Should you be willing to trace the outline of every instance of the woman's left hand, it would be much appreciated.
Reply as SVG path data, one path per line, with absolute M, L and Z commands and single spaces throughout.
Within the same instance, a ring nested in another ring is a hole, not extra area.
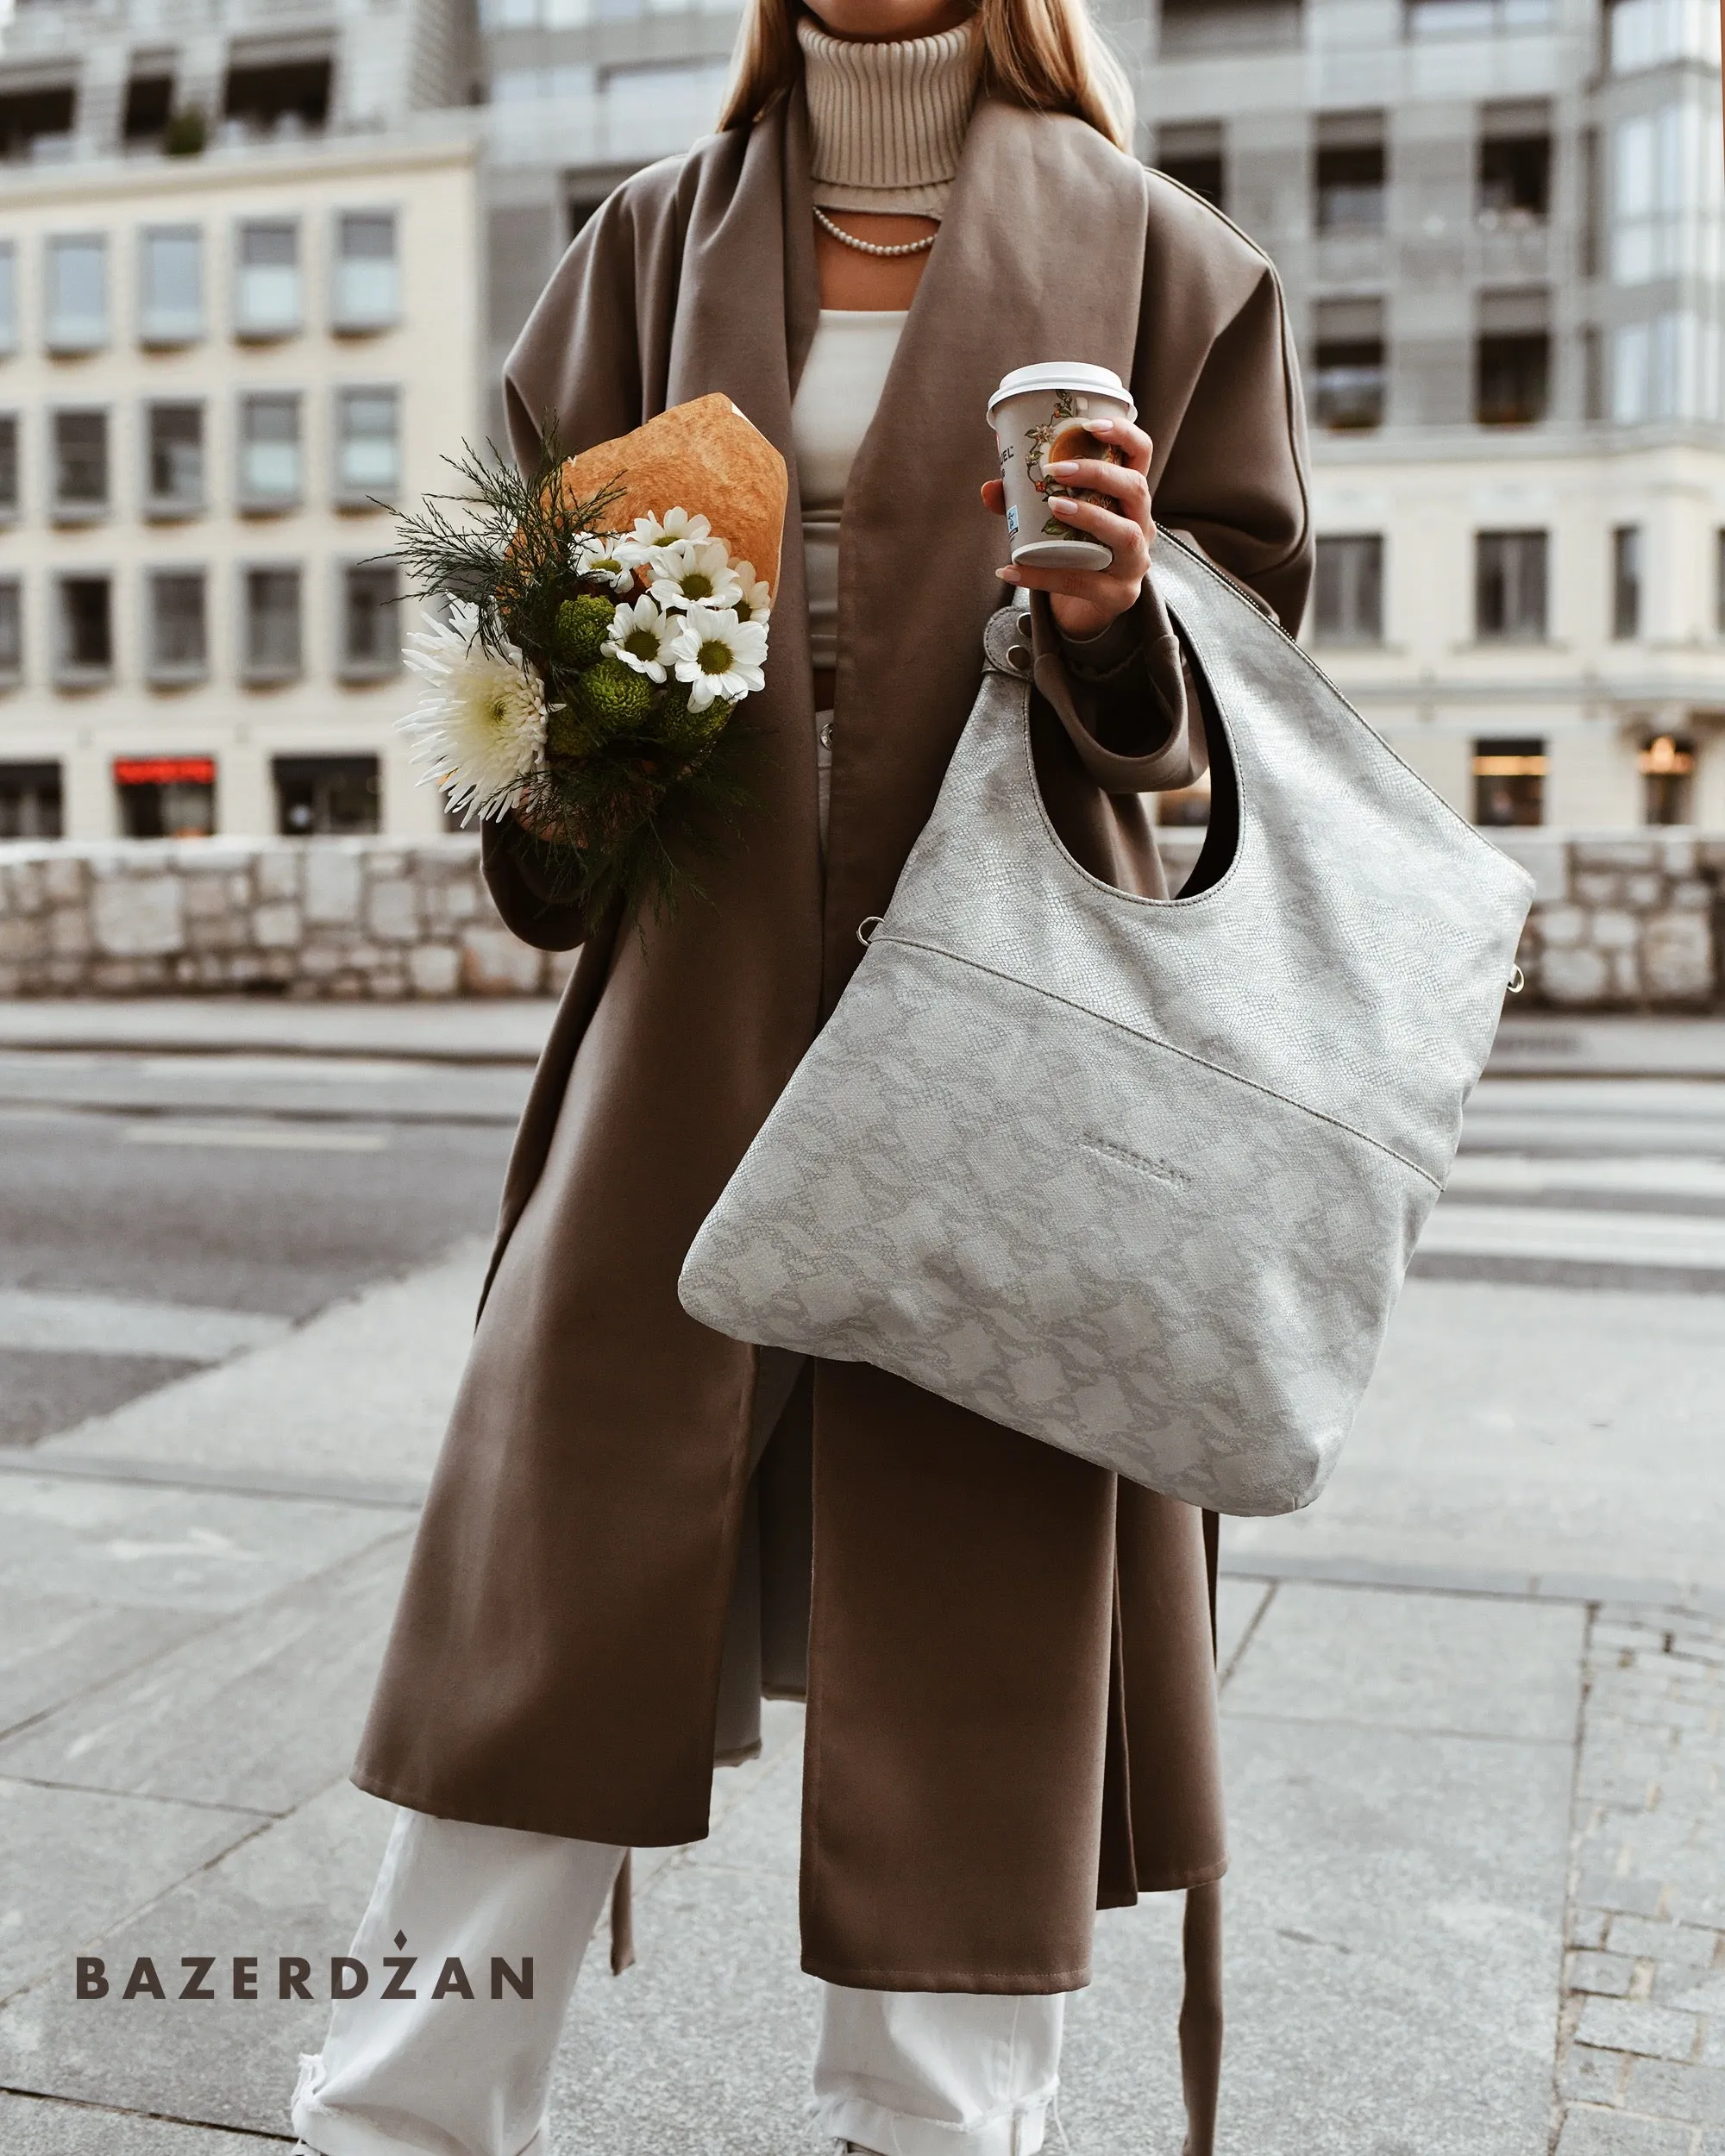
M 1119 464 L 1095 460 L 1051 463 L 1046 468 L 1049 479 L 1110 496 L 1113 508 L 1057 495 L 1047 497 L 1049 510 L 1078 533 L 1093 537 L 1109 548 L 1114 559 L 1108 567 L 1092 570 L 1062 570 L 1007 566 L 996 572 L 1008 585 L 1048 592 L 1057 625 L 1076 636 L 1095 636 L 1137 603 L 1148 567 L 1154 529 L 1148 479 L 1152 448 L 1151 437 L 1126 420 L 1103 418 L 1090 423 L 1090 431 L 1102 442 L 1120 447 L 1126 461 Z M 982 490 L 984 505 L 995 514 L 1005 515 L 1003 486 L 998 479 L 987 482 Z

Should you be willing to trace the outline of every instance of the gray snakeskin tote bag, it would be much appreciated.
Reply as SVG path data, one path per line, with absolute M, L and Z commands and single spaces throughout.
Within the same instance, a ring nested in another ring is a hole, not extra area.
M 1450 1172 L 1465 1103 L 1488 1055 L 1533 888 L 1530 877 L 1453 812 L 1381 742 L 1299 648 L 1191 548 L 1160 535 L 1155 580 L 1206 692 L 1220 805 L 1231 768 L 1233 858 L 1194 896 L 1145 899 L 1095 880 L 1064 851 L 1047 817 L 1030 762 L 1026 658 L 1010 610 L 988 624 L 984 682 L 931 817 L 854 977 L 694 1240 L 679 1287 L 687 1311 L 729 1336 L 830 1359 L 862 1361 L 1167 1495 L 1232 1514 L 1276 1514 L 1309 1503 L 1327 1479 L 1369 1380 L 1417 1237 Z

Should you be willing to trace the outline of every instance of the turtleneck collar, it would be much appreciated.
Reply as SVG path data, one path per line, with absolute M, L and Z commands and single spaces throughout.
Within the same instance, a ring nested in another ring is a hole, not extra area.
M 956 174 L 979 83 L 979 47 L 971 25 L 913 40 L 868 42 L 832 36 L 803 14 L 796 28 L 805 62 L 814 201 L 820 207 L 941 216 Z

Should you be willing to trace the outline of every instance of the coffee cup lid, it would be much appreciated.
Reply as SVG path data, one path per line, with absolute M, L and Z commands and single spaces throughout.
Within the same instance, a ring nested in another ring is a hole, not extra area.
M 1128 418 L 1136 418 L 1136 406 L 1125 385 L 1112 370 L 1078 361 L 1053 361 L 1024 367 L 1006 373 L 986 408 L 991 423 L 997 405 L 1019 394 L 1040 391 L 1065 390 L 1109 396 L 1126 404 Z

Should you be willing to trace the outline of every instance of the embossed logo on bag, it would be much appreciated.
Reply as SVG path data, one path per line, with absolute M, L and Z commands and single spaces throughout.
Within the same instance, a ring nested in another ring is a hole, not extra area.
M 1188 1188 L 1191 1179 L 1184 1171 L 1167 1161 L 1145 1155 L 1108 1139 L 1092 1136 L 1080 1141 L 1085 1148 L 1107 1159 L 1176 1188 Z

